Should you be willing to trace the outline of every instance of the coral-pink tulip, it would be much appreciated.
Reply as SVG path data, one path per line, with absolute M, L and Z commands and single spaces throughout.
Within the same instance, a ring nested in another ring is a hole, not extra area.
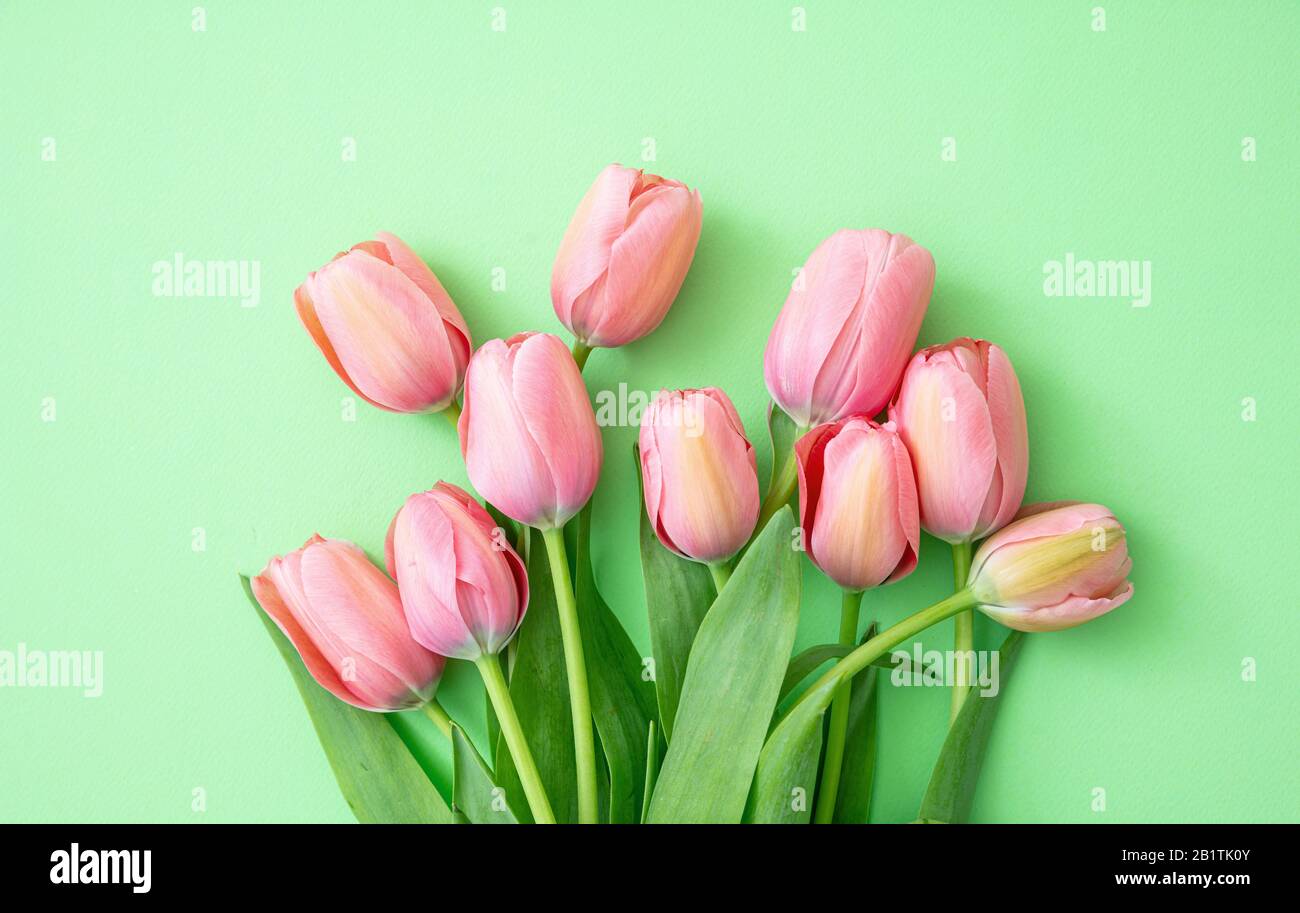
M 1112 513 L 1102 505 L 1072 502 L 1058 502 L 1026 506 L 1020 518 L 985 540 L 973 558 L 968 584 L 984 612 L 1006 626 L 1023 631 L 1050 631 L 1076 626 L 1115 608 L 1132 597 L 1133 585 L 1126 577 L 1133 566 L 1127 550 L 1125 530 Z
M 460 388 L 471 351 L 471 338 L 465 321 L 429 267 L 396 236 L 381 232 L 376 240 L 360 243 L 314 272 L 294 292 L 299 317 L 332 368 L 353 391 L 372 404 L 389 411 L 411 413 L 440 411 L 453 401 Z
M 308 671 L 322 687 L 349 704 L 371 711 L 390 712 L 416 708 L 432 698 L 445 665 L 443 657 L 430 652 L 413 640 L 404 616 L 396 585 L 353 543 L 316 536 L 295 552 L 273 558 L 250 585 L 260 605 L 295 647 Z
M 892 424 L 879 425 L 864 416 L 852 416 L 836 422 L 817 426 L 796 444 L 800 498 L 800 520 L 806 549 L 812 562 L 845 590 L 858 591 L 893 582 L 911 573 L 917 563 L 920 530 L 916 489 L 908 452 Z
M 701 195 L 678 182 L 612 163 L 604 169 L 581 201 L 564 235 L 553 267 L 551 291 L 555 314 L 580 342 L 592 347 L 612 347 L 627 344 L 652 332 L 664 319 L 689 270 L 701 231 L 702 207 Z
M 386 561 L 389 573 L 397 581 L 406 618 L 415 641 L 439 655 L 471 661 L 500 652 L 513 637 L 523 619 L 528 604 L 528 583 L 524 564 L 487 511 L 465 491 L 450 483 L 440 482 L 430 490 L 410 496 L 391 523 L 386 544 Z
M 471 483 L 485 499 L 518 522 L 541 529 L 560 527 L 588 501 L 598 480 L 602 456 L 601 437 L 582 376 L 567 347 L 556 335 L 541 333 L 521 333 L 505 341 L 497 339 L 485 343 L 472 358 L 466 374 L 464 408 L 458 424 L 462 451 Z
M 923 349 L 910 362 L 889 413 L 909 449 L 916 472 L 922 527 L 933 535 L 954 544 L 983 538 L 1010 522 L 1021 505 L 1026 485 L 1029 456 L 1025 407 L 1016 375 L 1003 349 L 987 341 L 960 338 L 946 344 Z
M 771 398 L 801 427 L 815 426 L 855 414 L 874 416 L 890 401 L 917 338 L 933 287 L 935 268 L 930 252 L 904 235 L 872 230 L 841 230 L 822 242 L 810 256 L 791 291 L 770 335 L 764 358 L 764 375 Z
M 685 557 L 712 565 L 728 559 L 743 547 L 754 530 L 760 507 L 755 453 L 733 404 L 722 390 L 707 388 L 698 390 L 662 391 L 644 412 L 641 423 L 639 443 L 647 515 L 660 541 L 668 548 Z

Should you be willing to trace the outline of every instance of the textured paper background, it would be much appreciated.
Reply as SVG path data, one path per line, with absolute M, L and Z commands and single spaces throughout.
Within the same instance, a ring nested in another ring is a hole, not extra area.
M 336 251 L 386 228 L 404 237 L 440 275 L 480 340 L 526 328 L 561 331 L 548 302 L 549 267 L 571 210 L 604 163 L 639 164 L 650 137 L 658 160 L 644 166 L 702 188 L 706 220 L 694 267 L 666 324 L 641 344 L 591 358 L 592 388 L 720 385 L 733 396 L 766 464 L 760 353 L 796 266 L 834 228 L 880 226 L 907 232 L 934 251 L 939 276 L 922 343 L 970 333 L 1004 344 L 1027 394 L 1032 452 L 1030 497 L 1103 500 L 1129 525 L 1137 595 L 1128 606 L 1079 630 L 1031 637 L 1006 695 L 973 814 L 980 821 L 1297 820 L 1300 812 L 1296 597 L 1296 62 L 1297 6 L 1290 2 L 805 3 L 806 31 L 793 30 L 792 3 L 414 2 L 388 4 L 208 2 L 205 32 L 193 32 L 192 3 L 9 3 L 0 4 L 0 212 L 4 453 L 0 648 L 104 650 L 104 696 L 94 700 L 60 689 L 0 689 L 0 820 L 349 821 L 293 686 L 234 579 L 319 530 L 376 549 L 403 496 L 440 478 L 466 483 L 453 435 L 440 417 L 397 417 L 360 405 L 354 424 L 340 420 L 344 389 L 309 342 L 290 307 L 293 286 Z M 648 648 L 636 539 L 632 429 L 611 428 L 596 502 L 598 581 L 643 650 Z M 940 689 L 884 689 L 876 820 L 911 820 L 941 738 L 949 695 Z M 1152 261 L 1152 302 L 1044 297 L 1043 264 L 1066 256 Z M 151 265 L 175 256 L 260 262 L 261 303 L 153 296 Z M 887 623 L 947 592 L 951 566 L 943 544 L 926 538 L 917 574 L 866 599 L 864 615 Z M 834 639 L 835 592 L 808 570 L 800 645 Z M 445 701 L 457 713 L 478 714 L 472 669 L 450 672 Z M 995 646 L 999 629 L 980 619 L 980 645 Z M 206 789 L 207 811 L 191 811 L 193 789 Z M 193 528 L 206 530 L 206 552 L 192 551 Z M 505 8 L 506 31 L 493 31 L 493 6 Z M 55 398 L 57 421 L 41 421 L 45 398 Z M 342 161 L 344 137 L 355 138 L 356 161 Z M 945 137 L 956 139 L 957 161 L 942 159 Z M 947 648 L 950 624 L 924 640 Z

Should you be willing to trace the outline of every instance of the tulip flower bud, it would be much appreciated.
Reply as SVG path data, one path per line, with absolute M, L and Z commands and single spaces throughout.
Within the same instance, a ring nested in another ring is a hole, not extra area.
M 250 582 L 255 598 L 297 650 L 311 676 L 324 688 L 350 705 L 377 712 L 392 712 L 416 708 L 432 699 L 445 664 L 444 658 L 426 650 L 413 640 L 404 617 L 396 586 L 354 543 L 315 535 L 299 550 L 273 560 Z
M 584 382 L 569 350 L 557 336 L 543 333 L 522 333 L 505 340 L 489 340 L 472 358 L 466 376 L 464 407 L 458 425 L 461 447 L 471 483 L 484 498 L 516 521 L 541 529 L 560 527 L 588 501 L 597 482 L 602 458 L 601 438 Z
M 891 423 L 879 425 L 864 416 L 853 416 L 814 428 L 796 443 L 800 498 L 800 522 L 808 555 L 814 564 L 845 590 L 859 591 L 906 577 L 916 568 L 920 533 L 916 489 L 907 449 Z
M 1021 504 L 1027 480 L 1028 445 L 1025 409 L 1018 380 L 1010 362 L 1001 348 L 987 341 L 960 338 L 946 344 L 923 349 L 911 359 L 889 413 L 911 454 L 919 491 L 921 523 L 925 531 L 952 544 L 981 539 L 1010 522 Z
M 933 287 L 935 268 L 930 252 L 904 235 L 872 230 L 840 230 L 816 247 L 797 278 L 770 335 L 764 358 L 765 382 L 772 399 L 801 427 L 807 428 L 855 414 L 876 416 L 892 397 L 917 337 Z
M 464 320 L 430 268 L 393 234 L 379 233 L 378 240 L 360 243 L 314 272 L 294 292 L 299 317 L 332 368 L 351 389 L 368 402 L 386 410 L 405 413 L 437 412 L 453 401 L 460 388 L 471 352 L 471 338 Z
M 701 195 L 678 182 L 612 163 L 602 171 L 577 208 L 564 236 L 553 267 L 551 291 L 555 313 L 581 344 L 591 347 L 611 347 L 625 345 L 652 332 L 665 317 L 682 284 L 693 258 L 701 229 L 702 207 Z
M 642 416 L 639 447 L 647 515 L 661 543 L 679 555 L 712 565 L 730 558 L 746 544 L 754 529 L 760 507 L 755 451 L 745 435 L 743 424 L 727 395 L 714 387 L 697 390 L 661 391 Z
M 986 614 L 1008 627 L 1026 632 L 1059 630 L 1081 624 L 1126 602 L 1133 593 L 1132 583 L 1125 578 L 1133 566 L 1127 550 L 1125 530 L 1109 510 L 1101 505 L 1072 502 L 1055 502 L 1026 507 L 1020 518 L 988 538 L 975 554 L 967 584 Z
M 430 490 L 410 496 L 391 522 L 386 545 L 386 561 L 389 573 L 398 583 L 402 605 L 412 635 L 419 644 L 442 656 L 470 660 L 499 653 L 515 635 L 526 611 L 529 593 L 525 565 L 486 510 L 463 489 L 441 481 Z

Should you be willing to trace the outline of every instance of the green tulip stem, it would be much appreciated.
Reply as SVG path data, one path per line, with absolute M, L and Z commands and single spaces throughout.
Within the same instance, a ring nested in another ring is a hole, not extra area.
M 539 824 L 555 824 L 555 817 L 534 760 L 526 740 L 505 680 L 500 663 L 495 656 L 484 655 L 475 661 L 500 725 L 501 733 L 505 739 L 535 822 Z
M 958 681 L 953 683 L 951 701 L 950 724 L 955 720 L 970 689 L 967 675 L 965 657 L 972 654 L 974 647 L 974 615 L 973 610 L 968 609 L 955 616 L 955 648 L 954 667 L 957 671 Z M 972 557 L 972 547 L 970 542 L 953 543 L 952 548 L 954 575 L 954 588 L 960 590 L 966 586 Z
M 446 711 L 434 698 L 422 706 L 423 712 L 437 727 L 449 741 L 452 737 L 452 721 Z
M 589 346 L 580 341 L 575 339 L 572 349 L 572 354 L 580 372 L 584 369 L 588 358 L 594 348 Z
M 719 595 L 731 576 L 732 570 L 729 563 L 725 561 L 707 564 L 713 580 L 716 593 Z
M 816 802 L 814 822 L 820 824 L 833 822 L 846 738 L 851 694 L 851 681 L 846 679 L 837 688 L 832 702 L 827 740 L 821 779 Z M 863 591 L 844 590 L 842 596 L 839 644 L 852 647 L 856 642 Z
M 458 429 L 458 423 L 462 410 L 453 398 L 441 412 L 454 429 Z
M 782 722 L 791 716 L 798 707 L 809 701 L 824 701 L 826 706 L 837 688 L 895 647 L 929 627 L 974 606 L 976 601 L 968 589 L 964 588 L 937 603 L 912 615 L 866 641 L 840 660 L 820 677 L 787 711 Z
M 577 777 L 578 819 L 580 824 L 596 823 L 598 815 L 597 796 L 597 782 L 593 725 L 582 639 L 574 593 L 571 581 L 562 527 L 541 530 L 547 551 L 561 629 L 573 728 Z

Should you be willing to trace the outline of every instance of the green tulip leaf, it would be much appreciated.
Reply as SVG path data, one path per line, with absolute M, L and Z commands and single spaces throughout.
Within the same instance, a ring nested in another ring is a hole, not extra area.
M 576 569 L 574 584 L 588 677 L 592 714 L 608 767 L 609 787 L 608 820 L 614 823 L 636 823 L 640 819 L 647 761 L 645 734 L 655 717 L 655 694 L 651 683 L 642 679 L 642 656 L 597 589 L 590 556 L 591 506 L 590 501 L 577 518 Z
M 799 435 L 799 429 L 787 414 L 773 402 L 769 402 L 767 420 L 772 458 L 768 486 L 766 491 L 771 492 L 783 460 L 791 453 Z
M 833 818 L 834 823 L 864 824 L 868 822 L 874 777 L 876 754 L 876 731 L 878 684 L 880 673 L 875 669 L 869 668 L 854 678 L 851 688 L 850 705 L 840 779 Z M 875 635 L 876 627 L 873 622 L 862 638 L 863 643 Z
M 691 648 L 697 632 L 715 597 L 713 581 L 706 566 L 680 557 L 663 546 L 657 538 L 646 512 L 643 497 L 637 496 L 641 506 L 640 549 L 654 668 L 654 681 L 660 725 L 665 741 L 671 741 L 674 723 Z M 637 456 L 638 480 L 641 462 Z
M 786 674 L 781 686 L 780 700 L 785 700 L 799 684 L 805 680 L 815 670 L 826 662 L 839 659 L 851 652 L 852 647 L 839 644 L 821 644 L 809 647 L 791 659 L 788 665 Z
M 824 663 L 844 657 L 851 651 L 851 647 L 838 644 L 821 644 L 807 648 L 791 660 L 787 668 L 787 672 L 781 688 L 780 701 L 784 702 L 799 684 Z M 897 668 L 910 669 L 910 657 L 896 663 L 890 654 L 878 658 L 870 664 L 875 667 L 891 671 Z M 923 667 L 923 674 L 930 675 L 936 667 L 932 665 Z
M 453 813 L 384 714 L 361 710 L 343 702 L 320 686 L 307 671 L 293 645 L 255 601 L 248 578 L 240 574 L 242 587 L 291 673 L 341 791 L 356 818 L 363 823 L 454 823 Z
M 528 568 L 530 600 L 526 615 L 515 639 L 515 650 L 510 672 L 509 691 L 527 741 L 558 823 L 577 822 L 576 766 L 562 637 L 545 546 L 535 538 L 529 549 Z M 495 750 L 497 784 L 505 789 L 509 806 L 524 824 L 533 821 L 513 760 L 502 736 Z
M 649 807 L 649 823 L 736 823 L 741 820 L 753 776 L 796 633 L 799 612 L 800 570 L 797 553 L 792 546 L 793 516 L 788 508 L 781 508 L 750 547 L 701 624 L 690 653 L 673 733 Z
M 505 791 L 494 782 L 492 774 L 477 751 L 459 726 L 453 725 L 452 741 L 454 778 L 453 797 L 453 811 L 467 822 L 475 824 L 513 824 L 518 823 L 509 806 Z
M 936 762 L 917 817 L 930 823 L 961 823 L 967 821 L 1000 698 L 1005 689 L 1010 671 L 1024 640 L 1023 632 L 1012 631 L 999 649 L 998 690 L 996 694 L 982 697 L 976 689 L 970 692 L 950 728 Z
M 659 769 L 659 743 L 657 727 L 655 721 L 651 720 L 648 728 L 647 747 L 646 751 L 647 759 L 644 783 L 643 803 L 640 818 L 640 823 L 645 823 L 648 815 L 650 801 L 657 780 Z

